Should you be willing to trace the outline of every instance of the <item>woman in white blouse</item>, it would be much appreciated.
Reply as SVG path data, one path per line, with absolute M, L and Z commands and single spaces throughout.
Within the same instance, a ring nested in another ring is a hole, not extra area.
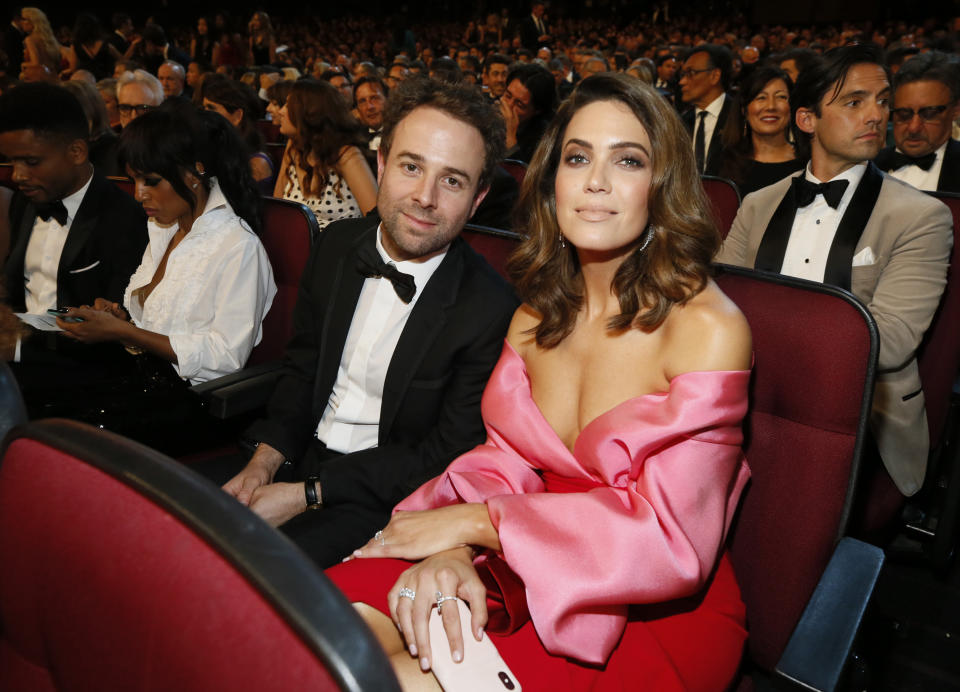
M 136 184 L 136 197 L 148 215 L 149 242 L 142 261 L 126 289 L 123 307 L 98 299 L 93 307 L 72 308 L 58 323 L 68 335 L 84 342 L 120 341 L 134 355 L 146 354 L 170 363 L 178 379 L 196 384 L 241 369 L 261 336 L 261 324 L 276 293 L 271 266 L 257 234 L 260 226 L 260 201 L 243 148 L 229 123 L 216 114 L 197 111 L 191 104 L 168 104 L 143 115 L 128 126 L 121 136 L 120 155 Z

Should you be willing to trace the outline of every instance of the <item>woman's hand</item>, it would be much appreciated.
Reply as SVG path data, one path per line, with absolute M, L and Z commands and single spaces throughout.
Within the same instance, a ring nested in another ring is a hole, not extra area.
M 386 527 L 366 544 L 354 552 L 352 557 L 373 558 L 378 557 L 418 560 L 454 548 L 472 545 L 478 545 L 500 551 L 499 537 L 491 522 L 486 504 L 480 503 L 466 503 L 422 511 L 403 511 L 395 513 Z
M 431 655 L 429 632 L 429 618 L 438 593 L 447 596 L 455 596 L 469 603 L 471 614 L 470 627 L 474 637 L 480 642 L 487 621 L 486 590 L 472 562 L 472 551 L 468 548 L 456 548 L 432 556 L 418 563 L 404 572 L 388 594 L 388 602 L 391 616 L 404 638 L 412 656 L 419 657 L 420 668 L 426 672 L 431 666 Z M 458 609 L 452 601 L 446 601 L 447 607 L 441 608 L 441 614 L 453 661 L 463 661 L 463 637 Z M 406 594 L 413 593 L 416 597 L 400 596 L 402 590 Z
M 123 339 L 131 325 L 125 320 L 108 311 L 83 306 L 70 308 L 63 318 L 57 317 L 56 322 L 66 336 L 84 343 L 95 343 L 107 341 L 118 341 Z M 84 321 L 78 322 L 65 321 L 70 318 L 79 318 Z
M 129 321 L 129 316 L 124 308 L 117 303 L 103 298 L 96 298 L 92 309 L 106 312 L 124 321 Z

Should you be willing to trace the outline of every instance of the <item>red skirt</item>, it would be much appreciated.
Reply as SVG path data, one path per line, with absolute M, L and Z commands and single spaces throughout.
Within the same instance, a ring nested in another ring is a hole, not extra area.
M 487 632 L 503 659 L 519 681 L 525 692 L 568 690 L 577 691 L 649 690 L 659 692 L 671 690 L 721 691 L 728 688 L 738 668 L 746 635 L 744 608 L 731 565 L 724 554 L 712 580 L 701 596 L 681 602 L 632 607 L 623 637 L 604 666 L 596 667 L 546 652 L 530 620 L 507 636 Z M 364 602 L 389 616 L 386 594 L 410 563 L 392 559 L 356 559 L 329 569 L 326 573 L 352 602 Z M 488 598 L 489 609 L 502 608 L 499 599 Z

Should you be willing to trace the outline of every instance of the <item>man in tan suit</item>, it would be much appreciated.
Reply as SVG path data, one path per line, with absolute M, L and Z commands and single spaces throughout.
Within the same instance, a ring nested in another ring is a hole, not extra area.
M 889 113 L 890 81 L 879 50 L 866 44 L 833 49 L 823 60 L 800 75 L 791 100 L 796 135 L 810 145 L 810 162 L 805 171 L 747 196 L 716 261 L 756 268 L 836 285 L 850 290 L 868 306 L 880 330 L 880 352 L 871 426 L 881 458 L 901 493 L 910 496 L 919 490 L 924 480 L 929 444 L 925 410 L 915 353 L 935 312 L 944 288 L 952 239 L 952 216 L 944 204 L 879 171 L 870 161 L 882 147 Z

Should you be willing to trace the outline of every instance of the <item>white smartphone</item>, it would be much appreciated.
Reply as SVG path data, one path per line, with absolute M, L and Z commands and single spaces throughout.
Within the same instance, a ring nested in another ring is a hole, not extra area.
M 478 642 L 473 636 L 470 624 L 471 614 L 465 602 L 458 599 L 457 603 L 464 646 L 463 662 L 457 663 L 452 660 L 449 644 L 438 609 L 432 609 L 429 621 L 432 671 L 445 692 L 521 692 L 521 685 L 506 665 L 490 638 L 484 633 L 482 640 Z M 453 604 L 448 600 L 444 607 L 449 607 Z

